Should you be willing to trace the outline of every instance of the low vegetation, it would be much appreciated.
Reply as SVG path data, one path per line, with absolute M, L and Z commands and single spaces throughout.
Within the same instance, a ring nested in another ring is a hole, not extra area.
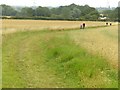
M 2 42 L 3 50 L 2 48 L 3 56 L 2 54 L 3 60 L 3 87 L 6 88 L 11 88 L 9 87 L 16 88 L 59 88 L 94 88 L 116 88 L 118 87 L 118 83 L 117 60 L 118 60 L 117 55 L 118 52 L 116 52 L 117 48 L 117 38 L 118 40 L 116 25 L 115 26 L 107 27 L 86 28 L 85 30 L 73 29 L 75 30 L 66 31 L 62 30 L 54 31 L 50 31 L 46 29 L 42 31 L 38 30 L 26 31 L 30 29 L 27 29 L 21 32 L 20 30 L 16 28 L 16 32 L 12 33 L 3 33 L 3 44 Z M 110 53 L 112 48 L 112 53 L 107 54 L 109 51 Z M 8 31 L 10 31 L 10 29 L 8 26 Z M 111 58 L 108 56 L 112 56 Z M 97 37 L 95 35 L 96 33 Z
M 101 22 L 93 21 L 95 22 L 91 21 L 61 21 L 56 20 L 58 21 L 54 20 L 55 21 L 49 20 L 13 20 L 15 19 L 10 20 L 6 19 L 7 20 L 2 20 L 2 25 L 3 33 L 10 33 L 18 31 L 23 31 L 38 30 L 51 30 L 49 31 L 54 30 L 59 30 L 70 29 L 68 30 L 74 29 L 78 29 L 80 28 L 80 24 L 82 24 L 84 22 L 86 23 L 86 27 L 89 28 L 87 27 L 92 28 L 97 28 L 99 25 L 99 27 L 103 27 L 107 26 L 105 24 L 105 22 Z M 111 24 L 116 25 L 118 24 L 114 22 L 114 23 Z

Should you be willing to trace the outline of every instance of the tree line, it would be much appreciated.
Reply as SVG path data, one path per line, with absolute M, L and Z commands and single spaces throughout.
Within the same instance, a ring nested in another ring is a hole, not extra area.
M 57 8 L 51 8 L 39 6 L 35 8 L 29 7 L 24 7 L 20 9 L 22 10 L 16 10 L 12 7 L 8 5 L 3 4 L 1 5 L 0 6 L 1 8 L 2 6 L 2 14 L 0 15 L 5 16 L 12 16 L 14 18 L 23 19 L 21 18 L 37 19 L 48 19 L 46 20 L 50 19 L 63 20 L 98 20 L 100 13 L 94 8 L 87 5 L 81 6 L 74 4 L 69 5 L 65 6 L 55 7 Z M 112 19 L 110 20 L 115 20 L 118 16 L 117 17 L 118 13 L 118 8 L 114 9 L 116 10 L 104 11 L 103 13 L 109 17 Z
M 107 16 L 110 21 L 120 21 L 120 7 L 118 7 L 113 10 L 105 10 L 102 12 L 106 18 Z

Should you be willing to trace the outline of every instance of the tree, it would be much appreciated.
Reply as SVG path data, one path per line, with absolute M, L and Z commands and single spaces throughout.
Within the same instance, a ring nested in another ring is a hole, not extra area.
M 113 11 L 111 14 L 111 18 L 115 20 L 120 20 L 120 7 L 118 7 L 114 10 Z
M 72 19 L 78 19 L 80 17 L 81 13 L 81 12 L 78 8 L 74 8 L 70 13 Z
M 36 8 L 36 15 L 39 16 L 44 16 L 48 17 L 51 16 L 51 12 L 50 12 L 49 8 L 45 7 L 38 6 L 40 7 Z
M 34 10 L 33 9 L 28 7 L 25 7 L 21 9 L 20 16 L 21 16 L 28 17 L 26 16 L 30 17 L 34 16 Z
M 70 9 L 67 7 L 63 7 L 61 10 L 61 14 L 59 15 L 61 15 L 63 19 L 70 19 Z
M 17 12 L 16 10 L 15 10 L 10 6 L 3 4 L 1 5 L 0 5 L 2 8 L 2 15 L 5 16 L 15 16 Z

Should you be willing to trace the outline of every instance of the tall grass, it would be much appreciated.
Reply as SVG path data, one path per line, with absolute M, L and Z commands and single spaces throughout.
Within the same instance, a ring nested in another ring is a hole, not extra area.
M 28 31 L 24 32 L 20 32 L 9 34 L 4 34 L 3 37 L 3 86 L 6 87 L 11 88 L 9 87 L 18 88 L 27 88 L 32 87 L 34 88 L 39 87 L 37 88 L 45 87 L 43 88 L 50 87 L 55 87 L 76 88 L 106 88 L 113 88 L 118 87 L 118 82 L 117 78 L 118 78 L 117 74 L 117 70 L 113 69 L 109 64 L 105 58 L 100 56 L 96 54 L 94 55 L 90 53 L 87 52 L 87 50 L 77 45 L 76 44 L 70 37 L 72 37 L 71 34 L 69 36 L 69 32 L 62 31 L 60 32 L 50 32 L 44 31 L 46 32 L 36 31 L 26 32 Z
M 107 61 L 107 60 L 102 57 L 101 57 L 97 55 L 93 55 L 89 53 L 84 49 L 76 45 L 75 44 L 74 42 L 69 39 L 67 35 L 63 37 L 53 37 L 44 43 L 44 47 L 46 60 L 48 66 L 53 69 L 56 70 L 58 76 L 62 78 L 63 78 L 64 82 L 69 84 L 66 87 L 102 87 L 117 87 L 117 74 L 115 70 L 111 68 L 111 67 Z M 92 82 L 88 81 L 91 80 Z

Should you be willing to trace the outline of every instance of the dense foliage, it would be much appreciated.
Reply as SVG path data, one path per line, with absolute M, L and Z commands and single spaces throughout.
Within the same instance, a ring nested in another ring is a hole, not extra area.
M 120 7 L 118 7 L 113 10 L 104 10 L 102 13 L 110 19 L 108 20 L 114 21 L 118 21 L 119 20 L 120 22 L 120 16 L 119 18 L 120 14 Z
M 2 6 L 2 16 L 12 16 L 12 18 L 16 18 L 21 19 L 19 18 L 23 19 L 21 18 L 32 19 L 49 19 L 64 20 L 98 20 L 99 14 L 99 12 L 94 8 L 87 5 L 83 6 L 78 6 L 80 5 L 73 4 L 66 6 L 62 6 L 54 8 L 51 8 L 39 6 L 35 8 L 29 7 L 24 7 L 19 10 L 17 10 L 10 6 L 3 4 L 1 5 L 0 6 L 1 8 Z M 118 8 L 114 9 L 116 10 L 107 10 L 103 12 L 105 15 L 109 15 L 107 16 L 112 20 L 116 20 L 118 16 L 117 17 L 118 13 Z

